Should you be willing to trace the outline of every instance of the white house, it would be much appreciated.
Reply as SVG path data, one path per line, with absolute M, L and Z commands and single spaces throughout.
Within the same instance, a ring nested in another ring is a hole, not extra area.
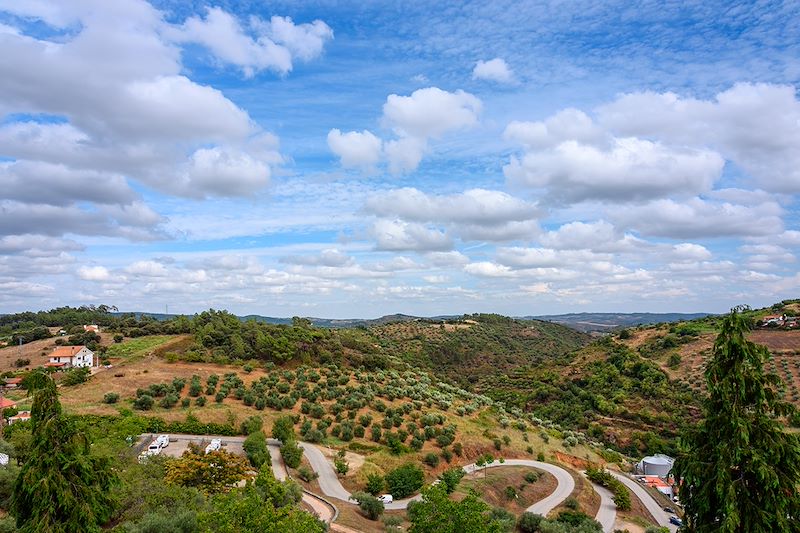
M 55 349 L 50 356 L 49 361 L 45 366 L 59 368 L 90 367 L 94 366 L 94 353 L 85 346 L 62 346 Z

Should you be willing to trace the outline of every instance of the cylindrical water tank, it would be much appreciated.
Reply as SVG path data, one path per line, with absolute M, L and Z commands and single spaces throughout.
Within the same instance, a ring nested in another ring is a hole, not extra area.
M 646 457 L 641 461 L 640 466 L 644 475 L 650 475 L 662 477 L 667 477 L 673 465 L 674 461 L 673 459 L 666 456 L 649 456 L 651 457 Z

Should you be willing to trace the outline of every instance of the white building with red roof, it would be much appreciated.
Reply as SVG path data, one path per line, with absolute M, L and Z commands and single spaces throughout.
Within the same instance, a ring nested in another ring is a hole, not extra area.
M 44 366 L 54 368 L 69 368 L 90 367 L 94 366 L 94 353 L 85 346 L 62 346 L 55 349 L 50 356 L 49 362 Z

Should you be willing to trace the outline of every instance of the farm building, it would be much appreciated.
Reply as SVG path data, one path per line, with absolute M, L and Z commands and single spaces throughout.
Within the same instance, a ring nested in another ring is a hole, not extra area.
M 44 366 L 52 368 L 63 368 L 86 367 L 90 367 L 94 366 L 94 353 L 85 346 L 62 346 L 55 349 L 50 356 L 49 362 Z

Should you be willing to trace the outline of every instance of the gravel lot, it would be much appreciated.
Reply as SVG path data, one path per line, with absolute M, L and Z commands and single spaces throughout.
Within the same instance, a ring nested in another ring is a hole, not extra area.
M 199 445 L 204 449 L 212 439 L 217 438 L 221 439 L 222 443 L 222 449 L 234 454 L 245 455 L 242 447 L 245 437 L 231 437 L 204 435 L 195 435 L 169 434 L 170 438 L 170 443 L 168 447 L 162 449 L 162 454 L 172 457 L 180 457 L 192 442 Z M 145 448 L 159 435 L 155 434 L 145 434 L 140 436 L 140 443 Z

